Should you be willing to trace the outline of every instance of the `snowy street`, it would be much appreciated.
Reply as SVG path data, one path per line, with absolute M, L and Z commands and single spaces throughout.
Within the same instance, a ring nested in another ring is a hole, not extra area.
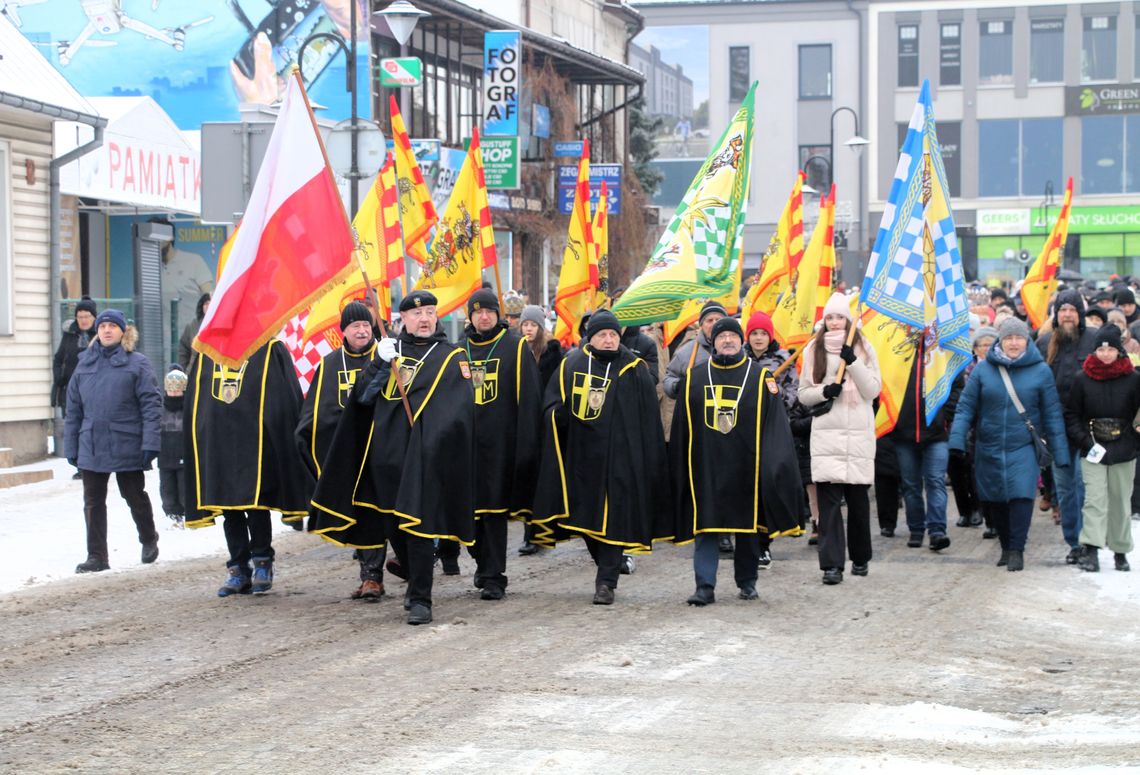
M 997 542 L 981 540 L 981 531 L 951 527 L 952 546 L 940 556 L 875 534 L 870 576 L 822 586 L 813 550 L 803 538 L 776 542 L 773 567 L 761 573 L 756 603 L 736 599 L 730 562 L 722 562 L 716 604 L 699 610 L 683 604 L 692 589 L 691 548 L 662 546 L 621 580 L 614 607 L 591 606 L 593 567 L 578 541 L 529 558 L 514 555 L 522 530 L 512 525 L 506 600 L 482 602 L 470 583 L 474 564 L 464 553 L 461 577 L 436 576 L 434 625 L 405 626 L 401 582 L 386 576 L 387 596 L 377 604 L 347 599 L 358 580 L 350 552 L 277 524 L 278 575 L 271 595 L 222 600 L 213 593 L 225 575 L 221 528 L 182 532 L 160 522 L 161 556 L 154 567 L 141 567 L 130 517 L 112 485 L 109 499 L 112 572 L 78 577 L 71 572 L 84 553 L 80 485 L 60 461 L 56 481 L 0 491 L 0 655 L 0 772 L 219 772 L 252 767 L 265 772 L 830 772 L 1103 771 L 1140 767 L 1140 660 L 1136 659 L 1140 572 L 1115 573 L 1105 551 L 1099 575 L 1064 566 L 1060 531 L 1045 514 L 1034 519 L 1023 573 L 996 568 Z M 157 510 L 157 479 L 147 485 Z

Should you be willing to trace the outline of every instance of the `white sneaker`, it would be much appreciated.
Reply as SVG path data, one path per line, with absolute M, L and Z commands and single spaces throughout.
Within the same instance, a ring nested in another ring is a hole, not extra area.
M 772 561 L 770 551 L 765 550 L 760 553 L 758 564 L 758 570 L 765 570 L 770 568 Z
M 1134 521 L 1140 521 L 1140 513 L 1133 513 L 1130 518 Z
M 635 571 L 636 565 L 634 557 L 630 555 L 623 555 L 620 571 L 620 575 L 632 575 Z

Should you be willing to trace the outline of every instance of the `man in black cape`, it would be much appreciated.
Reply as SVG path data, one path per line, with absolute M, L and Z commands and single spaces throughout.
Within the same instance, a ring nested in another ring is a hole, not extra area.
M 221 597 L 242 593 L 264 594 L 272 587 L 274 554 L 270 510 L 280 511 L 285 521 L 300 520 L 306 515 L 313 479 L 304 465 L 293 438 L 302 402 L 302 395 L 293 363 L 282 342 L 272 339 L 256 351 L 238 370 L 221 365 L 203 353 L 194 359 L 184 404 L 185 467 L 187 502 L 186 527 L 212 526 L 218 516 L 224 516 L 224 529 L 229 555 L 227 579 L 217 593 Z
M 713 603 L 721 535 L 737 533 L 734 560 L 735 579 L 741 600 L 755 600 L 761 533 L 772 537 L 797 528 L 802 505 L 802 487 L 789 423 L 775 378 L 743 352 L 743 332 L 736 319 L 725 317 L 715 322 L 710 335 L 714 350 L 709 360 L 687 372 L 674 416 L 670 439 L 671 470 L 675 487 L 677 524 L 675 542 L 681 545 L 695 540 L 694 567 L 697 588 L 687 603 L 702 606 Z
M 612 313 L 604 309 L 591 316 L 586 329 L 586 343 L 566 356 L 547 388 L 545 400 L 543 453 L 535 503 L 536 543 L 547 545 L 579 534 L 583 538 L 597 566 L 594 604 L 612 605 L 622 562 L 622 551 L 649 552 L 653 541 L 673 538 L 665 448 L 654 383 L 643 361 L 620 345 L 621 325 Z
M 341 312 L 342 345 L 324 357 L 318 366 L 303 405 L 295 436 L 303 461 L 316 480 L 322 475 L 322 464 L 329 449 L 341 414 L 350 401 L 357 375 L 375 358 L 376 344 L 373 328 L 373 316 L 368 307 L 359 301 L 350 301 Z M 352 599 L 377 600 L 384 594 L 383 579 L 385 546 L 379 548 L 358 550 L 360 585 L 351 595 Z M 315 520 L 310 516 L 308 529 L 313 530 Z
M 382 547 L 387 537 L 409 579 L 405 601 L 409 624 L 426 624 L 432 620 L 432 572 L 435 561 L 434 539 L 451 539 L 468 546 L 474 543 L 474 431 L 475 413 L 470 368 L 463 350 L 450 344 L 438 324 L 435 296 L 426 291 L 413 291 L 399 305 L 404 328 L 396 339 L 384 338 L 377 346 L 378 358 L 359 374 L 350 401 L 341 415 L 312 503 L 316 531 L 331 542 L 363 549 Z M 404 404 L 397 380 L 403 385 L 408 404 Z
M 499 318 L 499 306 L 496 294 L 488 288 L 473 293 L 467 304 L 468 320 L 463 339 L 459 343 L 468 358 L 475 395 L 476 429 L 476 541 L 473 551 L 477 565 L 474 583 L 484 600 L 502 600 L 508 581 L 506 574 L 507 518 L 526 520 L 531 518 L 541 441 L 541 393 L 537 363 L 531 353 L 526 339 Z

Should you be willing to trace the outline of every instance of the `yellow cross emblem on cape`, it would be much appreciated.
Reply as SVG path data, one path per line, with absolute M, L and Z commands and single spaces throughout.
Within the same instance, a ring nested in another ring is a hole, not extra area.
M 600 417 L 606 400 L 606 396 L 611 380 L 599 375 L 594 375 L 583 372 L 574 372 L 571 394 L 571 412 L 577 418 L 584 421 L 592 421 Z

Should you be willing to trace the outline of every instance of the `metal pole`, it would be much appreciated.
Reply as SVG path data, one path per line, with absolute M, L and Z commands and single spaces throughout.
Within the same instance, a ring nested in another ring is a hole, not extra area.
M 358 183 L 360 175 L 358 165 L 358 103 L 356 70 L 357 58 L 357 12 L 358 0 L 350 0 L 350 40 L 346 73 L 348 82 L 347 87 L 350 93 L 351 111 L 350 172 L 349 170 L 351 218 L 354 218 L 358 209 Z

